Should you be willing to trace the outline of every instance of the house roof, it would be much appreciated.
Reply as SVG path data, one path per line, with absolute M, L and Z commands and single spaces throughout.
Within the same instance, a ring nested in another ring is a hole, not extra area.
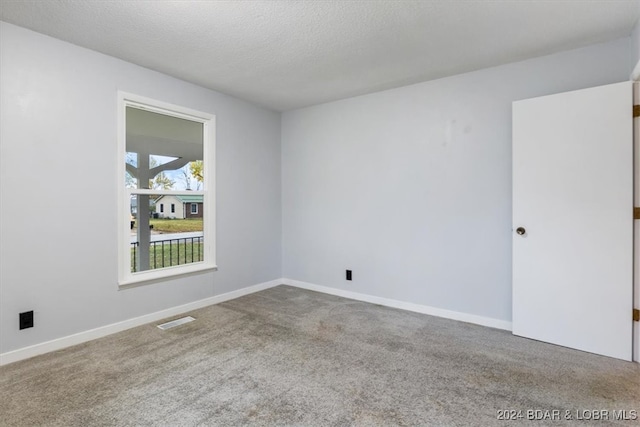
M 203 203 L 203 196 L 201 195 L 172 195 L 182 203 Z M 160 196 L 156 201 L 156 202 L 160 200 L 166 196 Z

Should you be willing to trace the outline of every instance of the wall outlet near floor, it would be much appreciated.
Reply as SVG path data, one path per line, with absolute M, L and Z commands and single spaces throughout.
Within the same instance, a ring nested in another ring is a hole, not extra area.
M 346 270 L 346 280 L 351 281 L 352 279 L 352 271 L 350 270 Z
M 33 327 L 34 325 L 34 312 L 32 311 L 27 311 L 29 312 L 24 312 L 19 314 L 19 328 L 20 330 Z

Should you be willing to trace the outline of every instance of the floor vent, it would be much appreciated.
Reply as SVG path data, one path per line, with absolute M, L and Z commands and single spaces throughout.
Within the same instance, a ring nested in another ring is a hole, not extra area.
M 189 316 L 181 318 L 163 324 L 157 325 L 157 327 L 163 330 L 165 330 L 196 320 L 196 319 L 190 316 Z

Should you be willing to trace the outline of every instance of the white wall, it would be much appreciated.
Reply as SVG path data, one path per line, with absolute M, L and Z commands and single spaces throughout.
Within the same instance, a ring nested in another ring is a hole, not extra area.
M 631 66 L 633 70 L 636 66 L 640 61 L 640 20 L 635 25 L 630 36 L 631 42 Z M 640 11 L 640 3 L 639 1 L 636 8 Z
M 631 52 L 632 68 L 640 61 L 640 25 L 636 24 L 631 35 Z
M 125 62 L 5 23 L 0 23 L 0 261 L 0 353 L 65 336 L 281 277 L 280 114 Z M 121 90 L 215 114 L 217 118 L 217 271 L 119 291 L 117 285 L 116 176 L 116 90 Z M 18 331 L 18 312 L 35 310 L 35 328 Z
M 160 201 L 155 204 L 155 211 L 160 218 L 172 218 L 185 219 L 185 204 L 179 200 L 174 196 L 168 195 L 163 197 Z M 172 203 L 174 205 L 175 211 L 171 213 L 171 207 Z M 163 210 L 161 212 L 161 205 Z
M 437 80 L 284 113 L 282 124 L 283 276 L 324 286 L 503 320 L 511 320 L 511 104 L 514 100 L 628 80 L 631 63 L 631 40 L 626 39 Z M 353 269 L 353 282 L 344 281 L 345 269 Z

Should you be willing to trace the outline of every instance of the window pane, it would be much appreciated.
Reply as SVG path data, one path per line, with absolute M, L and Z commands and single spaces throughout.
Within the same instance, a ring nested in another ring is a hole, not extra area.
M 202 195 L 139 195 L 132 195 L 130 200 L 131 222 L 130 249 L 131 253 L 131 272 L 137 272 L 158 269 L 204 261 L 204 231 L 202 214 L 204 201 Z M 161 208 L 168 204 L 175 207 L 175 212 L 168 213 L 168 209 Z M 194 204 L 198 209 L 198 215 L 193 215 L 190 209 Z
M 126 184 L 127 188 L 169 190 L 201 190 L 203 181 L 203 127 L 201 123 L 135 108 L 126 107 Z M 134 195 L 131 200 L 132 223 L 131 232 L 131 266 L 133 272 L 155 269 L 203 261 L 203 230 L 202 215 L 193 215 L 191 205 L 195 200 L 196 206 L 203 203 L 203 196 L 189 196 L 188 200 L 181 200 L 183 196 Z
M 178 118 L 131 107 L 126 107 L 126 175 L 125 180 L 127 188 L 132 188 L 166 190 L 203 190 L 203 127 L 202 123 Z

